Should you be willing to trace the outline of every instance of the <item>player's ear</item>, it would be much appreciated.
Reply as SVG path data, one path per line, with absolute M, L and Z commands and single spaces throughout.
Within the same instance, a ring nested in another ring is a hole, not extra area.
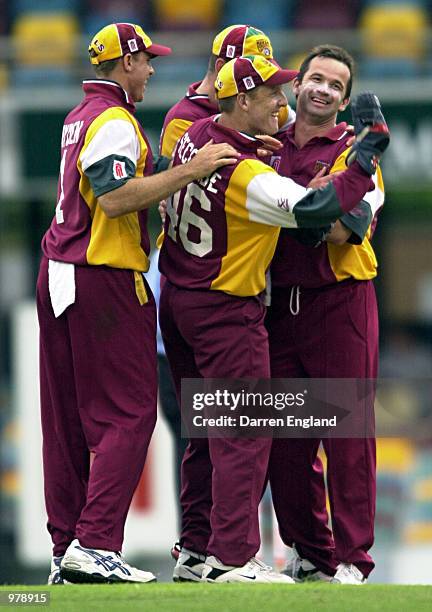
M 350 100 L 349 96 L 348 98 L 345 98 L 339 107 L 339 111 L 344 111 L 348 105 L 350 101 Z
M 242 92 L 237 95 L 237 99 L 236 101 L 241 110 L 246 111 L 249 107 L 249 102 L 247 94 L 243 92 Z
M 226 62 L 222 58 L 218 58 L 215 62 L 215 69 L 217 75 L 221 69 Z
M 298 78 L 295 78 L 292 83 L 292 89 L 295 96 L 297 97 L 299 93 L 299 90 L 301 83 Z
M 128 53 L 122 57 L 122 60 L 123 66 L 126 72 L 130 72 L 132 69 L 132 54 Z

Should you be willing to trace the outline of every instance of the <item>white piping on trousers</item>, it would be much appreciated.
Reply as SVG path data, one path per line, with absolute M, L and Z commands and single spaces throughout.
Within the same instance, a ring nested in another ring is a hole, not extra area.
M 290 301 L 289 305 L 290 311 L 293 316 L 297 316 L 299 314 L 300 310 L 300 286 L 293 286 L 291 289 L 290 297 Z M 295 300 L 295 309 L 294 306 L 294 298 Z

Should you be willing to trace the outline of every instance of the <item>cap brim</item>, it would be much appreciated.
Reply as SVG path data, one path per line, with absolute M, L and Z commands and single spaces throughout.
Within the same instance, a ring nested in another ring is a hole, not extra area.
M 172 48 L 157 44 L 151 44 L 150 46 L 145 49 L 145 51 L 155 56 L 163 56 L 170 55 L 172 52 Z
M 270 78 L 265 81 L 264 85 L 275 85 L 284 84 L 289 82 L 293 80 L 298 76 L 299 72 L 294 70 L 288 70 L 282 69 L 277 72 L 273 74 Z

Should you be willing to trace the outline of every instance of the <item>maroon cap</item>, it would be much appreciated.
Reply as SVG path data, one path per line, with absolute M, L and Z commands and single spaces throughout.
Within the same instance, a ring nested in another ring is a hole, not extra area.
M 171 48 L 158 44 L 154 44 L 151 40 L 139 25 L 127 23 L 118 23 L 107 25 L 94 36 L 89 46 L 90 62 L 96 65 L 109 60 L 121 57 L 128 53 L 132 53 L 143 51 L 155 56 L 169 55 L 171 52 Z

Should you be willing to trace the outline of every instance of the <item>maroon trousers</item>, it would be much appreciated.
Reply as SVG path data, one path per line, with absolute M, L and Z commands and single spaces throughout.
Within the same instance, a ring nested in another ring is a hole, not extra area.
M 49 531 L 54 545 L 53 555 L 62 555 L 75 536 L 83 546 L 117 551 L 122 549 L 124 525 L 132 497 L 142 472 L 150 439 L 155 425 L 157 396 L 155 306 L 150 291 L 148 303 L 141 307 L 135 293 L 134 277 L 132 271 L 92 266 L 75 267 L 76 300 L 59 318 L 54 317 L 48 290 L 48 260 L 42 259 L 37 286 L 37 305 L 40 328 L 40 383 L 45 495 Z M 95 455 L 90 469 L 90 452 Z
M 338 562 L 354 563 L 366 577 L 375 566 L 368 552 L 374 542 L 374 525 L 376 490 L 376 460 L 374 439 L 324 439 L 323 444 L 327 459 L 327 479 L 332 521 L 333 538 L 327 525 L 328 519 L 325 502 L 325 488 L 322 464 L 317 456 L 320 440 L 296 439 L 276 439 L 273 443 L 269 467 L 269 476 L 274 504 L 282 540 L 290 547 L 294 542 L 300 555 L 310 560 L 322 571 L 333 574 Z M 290 288 L 273 288 L 272 303 L 266 318 L 269 340 L 272 378 L 376 378 L 378 363 L 378 322 L 376 298 L 372 281 L 345 281 L 335 285 L 314 290 L 300 289 L 298 314 L 293 315 L 289 306 L 295 304 Z
M 191 439 L 185 453 L 182 466 L 182 488 L 181 495 L 182 517 L 181 543 L 184 547 L 194 551 L 218 557 L 225 564 L 240 566 L 256 554 L 260 546 L 258 507 L 266 481 L 271 439 L 219 439 Z M 264 326 L 264 306 L 255 298 L 238 298 L 221 292 L 178 289 L 167 281 L 162 290 L 160 304 L 160 325 L 179 400 L 182 378 L 240 378 L 245 377 L 270 378 L 267 333 Z M 191 410 L 191 406 L 182 406 L 182 410 Z

